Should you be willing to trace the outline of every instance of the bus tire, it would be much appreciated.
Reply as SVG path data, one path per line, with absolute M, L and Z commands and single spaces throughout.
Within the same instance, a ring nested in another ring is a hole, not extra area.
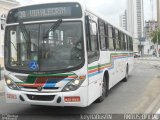
M 128 67 L 129 68 L 127 63 L 126 69 L 125 76 L 123 80 L 121 81 L 123 82 L 127 82 L 128 80 L 128 69 L 129 71 Z
M 102 90 L 102 94 L 96 101 L 96 103 L 101 103 L 105 98 L 108 94 L 108 80 L 107 82 L 105 75 L 103 78 Z

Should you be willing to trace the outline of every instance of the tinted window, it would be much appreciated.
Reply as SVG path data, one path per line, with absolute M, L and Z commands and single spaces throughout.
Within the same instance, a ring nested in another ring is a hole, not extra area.
M 112 27 L 113 26 L 108 25 L 108 29 L 109 37 L 108 36 L 109 40 L 109 48 L 110 50 L 114 50 L 113 40 Z
M 126 39 L 125 34 L 122 34 L 122 50 L 126 50 Z
M 133 42 L 131 37 L 129 37 L 129 50 L 132 51 L 133 51 Z
M 8 68 L 14 70 L 30 72 L 35 71 L 60 71 L 65 70 L 71 68 L 75 68 L 80 65 L 84 61 L 83 40 L 82 28 L 82 24 L 81 22 L 77 22 L 71 21 L 73 22 L 62 22 L 56 30 L 52 30 L 51 26 L 56 24 L 55 22 L 49 23 L 34 24 L 30 24 L 19 26 L 20 25 L 14 26 L 8 26 L 6 29 L 6 33 L 5 48 L 7 48 L 5 52 L 5 56 L 6 60 L 5 60 L 7 69 Z M 33 68 L 31 64 L 35 63 Z
M 119 32 L 116 28 L 115 30 L 115 36 L 116 48 L 118 50 L 120 50 L 120 43 Z
M 119 44 L 120 46 L 120 50 L 122 50 L 122 38 L 123 40 L 122 32 L 120 30 L 118 33 Z
M 99 47 L 98 38 L 98 34 L 97 21 L 96 23 L 97 19 L 97 18 L 93 16 L 86 16 L 86 33 L 87 43 L 88 59 L 88 63 L 91 63 L 98 60 L 99 58 Z
M 109 48 L 109 35 L 108 24 L 105 24 L 105 37 L 106 41 L 107 49 Z
M 91 20 L 89 22 L 90 30 L 89 28 L 90 34 L 90 43 L 91 47 L 90 45 L 90 51 L 97 51 L 98 49 L 98 41 L 97 37 L 98 39 L 97 32 L 97 26 L 96 22 L 95 22 Z
M 129 38 L 130 37 L 126 36 L 126 41 L 127 47 L 126 47 L 128 51 L 129 49 Z
M 105 38 L 105 25 L 103 21 L 99 20 L 99 28 L 100 38 L 101 50 L 106 50 L 107 48 L 107 46 Z

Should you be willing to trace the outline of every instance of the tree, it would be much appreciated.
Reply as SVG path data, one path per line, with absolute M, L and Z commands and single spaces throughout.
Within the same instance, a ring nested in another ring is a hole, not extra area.
M 151 36 L 153 37 L 152 40 L 152 41 L 155 45 L 157 42 L 157 33 L 158 35 L 158 44 L 160 44 L 160 29 L 157 30 L 152 32 Z

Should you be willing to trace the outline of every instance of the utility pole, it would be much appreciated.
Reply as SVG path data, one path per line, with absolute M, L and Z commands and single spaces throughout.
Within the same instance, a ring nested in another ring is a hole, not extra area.
M 159 57 L 159 48 L 158 46 L 159 42 L 158 44 L 159 39 L 158 41 L 159 37 L 158 34 L 159 36 L 159 29 L 157 27 L 157 57 Z
M 159 37 L 160 23 L 160 11 L 159 13 L 160 5 L 160 0 L 157 0 L 157 20 L 158 24 L 157 33 L 157 57 L 159 57 L 159 45 L 158 47 L 159 43 Z

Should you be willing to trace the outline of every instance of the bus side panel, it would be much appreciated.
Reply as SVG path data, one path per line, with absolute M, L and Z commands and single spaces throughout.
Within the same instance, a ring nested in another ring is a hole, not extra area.
M 111 52 L 107 51 L 101 51 L 100 53 L 101 65 L 101 69 L 103 72 L 102 76 L 101 74 L 101 79 L 103 79 L 105 71 L 108 71 L 109 75 L 109 81 L 108 79 L 109 85 L 109 90 L 111 88 L 114 81 L 115 80 L 114 77 L 115 72 L 113 68 L 112 63 L 110 57 L 111 59 Z
M 126 52 L 116 51 L 115 54 L 114 58 L 112 58 L 114 61 L 114 67 L 116 74 L 115 72 L 116 78 L 116 83 L 115 84 L 119 82 L 124 78 L 126 73 L 126 69 L 128 58 L 128 56 Z
M 88 103 L 89 105 L 95 101 L 98 97 L 100 97 L 102 89 L 101 90 L 101 85 L 102 81 L 101 77 L 100 77 L 102 73 L 101 73 L 98 71 L 99 67 L 98 69 L 98 65 L 97 63 L 99 62 L 95 61 L 97 62 L 94 62 L 88 65 L 88 78 L 89 82 L 88 89 Z
M 132 52 L 130 52 L 128 56 L 129 71 L 128 70 L 129 74 L 132 72 L 134 65 L 134 58 Z

